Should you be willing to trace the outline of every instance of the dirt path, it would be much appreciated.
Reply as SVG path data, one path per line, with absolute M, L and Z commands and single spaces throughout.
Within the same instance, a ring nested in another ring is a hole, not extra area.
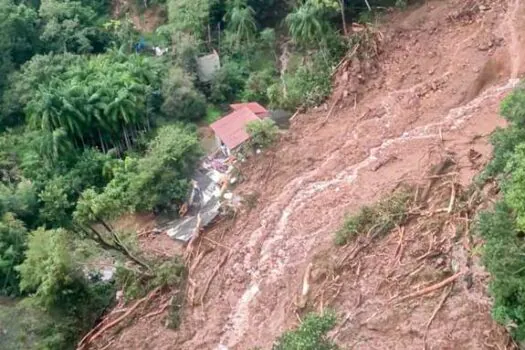
M 298 323 L 293 308 L 306 266 L 321 255 L 343 255 L 345 250 L 333 248 L 333 234 L 339 228 L 346 213 L 372 202 L 391 190 L 402 180 L 421 179 L 429 168 L 447 156 L 453 156 L 458 163 L 459 181 L 466 186 L 491 154 L 486 137 L 497 127 L 505 125 L 498 115 L 499 102 L 517 83 L 525 67 L 523 63 L 525 4 L 518 0 L 501 1 L 442 0 L 428 2 L 420 8 L 396 14 L 385 20 L 383 53 L 380 57 L 377 72 L 359 87 L 359 101 L 354 108 L 354 98 L 345 99 L 325 126 L 319 127 L 326 112 L 314 112 L 299 117 L 278 148 L 251 164 L 245 171 L 248 180 L 238 188 L 240 193 L 260 193 L 257 205 L 234 223 L 225 223 L 211 235 L 216 239 L 223 235 L 222 243 L 230 249 L 230 256 L 211 285 L 203 305 L 186 308 L 183 324 L 178 332 L 167 331 L 158 323 L 142 320 L 122 334 L 117 349 L 249 349 L 255 346 L 270 348 L 273 340 L 286 329 Z M 355 297 L 362 296 L 358 322 L 346 324 L 336 338 L 344 348 L 381 349 L 422 349 L 422 334 L 413 329 L 429 318 L 437 300 L 401 310 L 388 305 L 388 291 L 381 291 L 377 284 L 388 275 L 385 258 L 396 246 L 396 240 L 385 239 L 364 258 L 357 277 L 343 273 L 343 284 L 340 295 L 330 303 L 346 321 L 353 319 L 344 316 L 356 310 Z M 490 320 L 488 299 L 485 294 L 486 276 L 480 271 L 475 274 L 473 292 L 453 290 L 449 305 L 435 321 L 427 344 L 436 349 L 479 349 L 506 343 L 506 335 Z M 227 249 L 218 246 L 197 268 L 192 276 L 193 281 L 206 281 Z M 473 151 L 482 155 L 474 165 L 468 157 Z M 343 91 L 348 88 L 341 82 L 336 89 Z M 377 318 L 375 326 L 365 326 Z

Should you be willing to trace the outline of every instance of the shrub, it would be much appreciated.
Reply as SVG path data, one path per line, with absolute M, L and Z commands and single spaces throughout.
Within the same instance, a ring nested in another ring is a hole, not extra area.
M 514 337 L 519 341 L 525 340 L 525 278 L 525 266 L 522 259 L 525 254 L 525 246 L 523 242 L 525 223 L 525 207 L 523 203 L 525 190 L 525 91 L 521 86 L 511 94 L 502 102 L 501 113 L 511 124 L 505 129 L 500 129 L 495 132 L 492 138 L 494 149 L 493 159 L 486 168 L 482 178 L 498 175 L 499 184 L 503 191 L 503 198 L 492 211 L 488 211 L 480 214 L 477 223 L 477 230 L 485 240 L 485 244 L 483 248 L 483 261 L 492 278 L 490 285 L 490 291 L 494 299 L 492 313 L 495 320 L 505 325 Z
M 161 261 L 154 263 L 152 267 L 153 271 L 153 275 L 145 274 L 136 270 L 130 269 L 122 265 L 118 265 L 115 277 L 118 286 L 123 290 L 127 299 L 133 299 L 145 296 L 150 291 L 158 287 L 174 287 L 182 285 L 186 272 L 184 264 L 178 257 L 171 260 Z
M 262 104 L 268 104 L 269 100 L 268 93 L 268 88 L 278 80 L 276 69 L 272 67 L 273 68 L 268 68 L 261 71 L 252 72 L 246 82 L 245 88 L 242 94 L 242 100 L 247 101 L 256 101 Z
M 265 148 L 269 146 L 276 140 L 278 133 L 278 128 L 273 120 L 266 118 L 267 119 L 253 121 L 248 123 L 246 127 L 248 134 L 251 136 L 250 143 L 253 147 Z
M 246 67 L 232 60 L 225 62 L 214 78 L 211 83 L 210 94 L 209 100 L 213 103 L 218 104 L 222 104 L 234 101 L 245 87 L 245 80 L 248 74 Z
M 491 137 L 491 142 L 493 146 L 493 157 L 491 161 L 487 166 L 481 175 L 482 179 L 486 179 L 489 177 L 493 177 L 498 175 L 504 173 L 506 167 L 508 162 L 512 156 L 517 145 L 518 145 L 525 140 L 525 129 L 518 128 L 510 126 L 505 129 L 497 129 Z
M 525 288 L 525 266 L 523 262 L 523 256 L 525 256 L 525 249 L 522 236 L 516 228 L 514 215 L 508 205 L 503 202 L 499 202 L 492 211 L 481 213 L 477 223 L 477 230 L 485 240 L 483 251 L 483 261 L 492 278 L 490 284 L 490 291 L 494 298 L 492 313 L 495 320 L 500 323 L 506 325 L 514 337 L 520 341 L 525 340 Z
M 26 248 L 27 234 L 25 226 L 21 221 L 16 219 L 12 213 L 6 213 L 1 217 L 0 224 L 0 294 L 5 295 L 19 295 L 19 275 L 15 268 L 22 263 L 24 256 L 24 252 Z
M 169 288 L 174 290 L 168 311 L 167 326 L 172 329 L 178 328 L 181 320 L 181 310 L 184 303 L 185 297 L 183 292 L 186 279 L 186 270 L 182 260 L 177 257 L 175 259 L 157 262 L 153 264 L 153 275 L 148 275 L 142 274 L 135 270 L 128 269 L 121 265 L 117 267 L 116 279 L 120 289 L 124 291 L 124 296 L 128 299 L 132 299 L 142 297 L 155 288 Z
M 525 128 L 525 87 L 520 87 L 516 89 L 502 101 L 500 111 L 503 116 L 513 125 L 518 127 L 522 129 Z
M 336 315 L 332 312 L 326 312 L 326 313 L 319 315 L 312 313 L 306 316 L 304 320 L 298 329 L 286 332 L 277 340 L 272 349 L 275 350 L 334 350 L 338 349 L 337 345 L 328 338 L 327 333 L 336 325 Z
M 376 204 L 372 206 L 363 206 L 358 213 L 347 217 L 343 223 L 343 227 L 336 232 L 335 241 L 335 245 L 344 245 L 354 239 L 360 234 L 365 234 L 373 237 L 386 234 L 400 224 L 405 220 L 411 195 L 409 190 L 399 190 L 388 197 L 380 201 Z
M 328 62 L 323 59 L 321 52 L 311 61 L 299 66 L 295 71 L 285 74 L 284 79 L 284 85 L 277 84 L 270 87 L 268 93 L 270 101 L 270 105 L 288 110 L 295 110 L 298 106 L 308 107 L 312 107 L 317 105 L 324 101 L 330 94 L 332 90 L 332 83 L 330 78 L 331 72 L 331 68 Z
M 501 114 L 508 120 L 510 125 L 505 129 L 497 129 L 492 136 L 491 141 L 494 147 L 493 158 L 484 171 L 483 177 L 495 176 L 504 173 L 509 162 L 514 155 L 516 147 L 525 141 L 525 92 L 524 88 L 518 88 L 504 99 L 501 105 Z
M 7 212 L 13 213 L 17 218 L 26 222 L 27 223 L 34 223 L 36 220 L 35 212 L 38 205 L 38 201 L 34 186 L 30 181 L 25 180 L 20 182 L 15 186 L 8 186 L 0 183 L 0 215 Z
M 164 100 L 160 109 L 168 119 L 191 121 L 197 121 L 206 115 L 206 101 L 204 96 L 195 89 L 191 77 L 186 74 L 179 67 L 172 67 L 169 71 L 168 75 L 164 80 L 162 84 L 162 95 Z

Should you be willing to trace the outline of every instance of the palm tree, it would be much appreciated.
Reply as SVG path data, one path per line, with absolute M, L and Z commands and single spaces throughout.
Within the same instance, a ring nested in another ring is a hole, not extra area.
M 319 7 L 315 6 L 308 2 L 305 2 L 293 12 L 287 15 L 285 21 L 288 26 L 290 34 L 295 42 L 301 45 L 309 46 L 315 43 L 323 42 L 329 29 L 329 25 L 323 17 L 323 14 Z
M 153 62 L 137 55 L 127 57 L 114 52 L 95 57 L 80 65 L 75 65 L 61 75 L 37 87 L 27 108 L 31 128 L 51 132 L 60 129 L 77 148 L 97 146 L 106 151 L 116 146 L 121 150 L 132 147 L 138 136 L 138 130 L 148 128 L 147 109 L 147 97 L 151 92 L 151 87 L 160 85 L 158 70 Z
M 234 42 L 237 50 L 243 42 L 249 43 L 254 37 L 257 30 L 257 25 L 255 19 L 255 12 L 253 8 L 247 5 L 245 0 L 234 0 L 232 6 L 225 16 L 228 23 L 228 28 L 234 35 Z

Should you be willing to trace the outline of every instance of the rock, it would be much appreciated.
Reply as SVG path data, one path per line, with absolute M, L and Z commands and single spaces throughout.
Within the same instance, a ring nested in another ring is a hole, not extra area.
M 483 51 L 487 51 L 491 49 L 494 45 L 493 40 L 488 40 L 478 45 L 478 50 Z
M 341 79 L 343 82 L 347 82 L 349 79 L 349 75 L 348 71 L 346 71 L 341 75 Z

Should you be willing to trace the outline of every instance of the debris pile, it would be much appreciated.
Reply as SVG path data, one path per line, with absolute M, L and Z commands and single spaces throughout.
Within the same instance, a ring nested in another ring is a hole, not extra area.
M 200 167 L 195 173 L 192 180 L 192 189 L 187 201 L 181 207 L 179 211 L 180 218 L 165 225 L 165 231 L 171 238 L 185 242 L 189 242 L 197 231 L 214 223 L 219 215 L 224 216 L 228 216 L 235 213 L 241 202 L 239 197 L 228 191 L 228 187 L 237 183 L 239 179 L 234 165 L 236 161 L 235 157 L 222 157 L 220 154 L 208 157 L 202 162 Z
M 327 307 L 349 311 L 340 317 L 342 321 L 331 335 L 346 344 L 351 343 L 353 335 L 380 332 L 386 334 L 391 331 L 391 323 L 397 323 L 405 331 L 418 332 L 421 336 L 422 346 L 437 345 L 430 340 L 439 338 L 440 327 L 439 322 L 446 322 L 438 316 L 443 310 L 458 323 L 465 322 L 469 308 L 479 308 L 486 311 L 484 316 L 490 321 L 490 303 L 486 291 L 486 281 L 488 277 L 476 260 L 476 251 L 482 243 L 473 236 L 471 228 L 474 214 L 490 202 L 485 190 L 474 187 L 465 189 L 459 184 L 457 164 L 450 158 L 435 166 L 426 178 L 427 182 L 413 188 L 405 217 L 387 236 L 371 234 L 374 230 L 362 232 L 336 254 L 320 254 L 307 266 L 301 289 L 296 299 L 295 310 L 299 317 L 305 311 L 323 312 Z M 479 316 L 470 316 L 473 324 L 487 322 Z M 499 344 L 512 346 L 510 337 L 506 337 L 508 344 Z M 487 334 L 486 341 L 494 339 L 493 335 Z M 494 332 L 504 332 L 501 328 L 494 327 Z M 391 317 L 397 318 L 395 322 L 391 322 Z
M 379 70 L 377 62 L 377 58 L 381 53 L 381 46 L 383 39 L 383 35 L 380 31 L 369 24 L 364 25 L 352 23 L 352 33 L 349 37 L 349 45 L 351 48 L 335 67 L 332 74 L 334 81 L 334 96 L 341 98 L 351 97 L 353 102 L 357 103 L 361 94 L 365 92 L 363 88 L 368 80 L 376 75 Z

